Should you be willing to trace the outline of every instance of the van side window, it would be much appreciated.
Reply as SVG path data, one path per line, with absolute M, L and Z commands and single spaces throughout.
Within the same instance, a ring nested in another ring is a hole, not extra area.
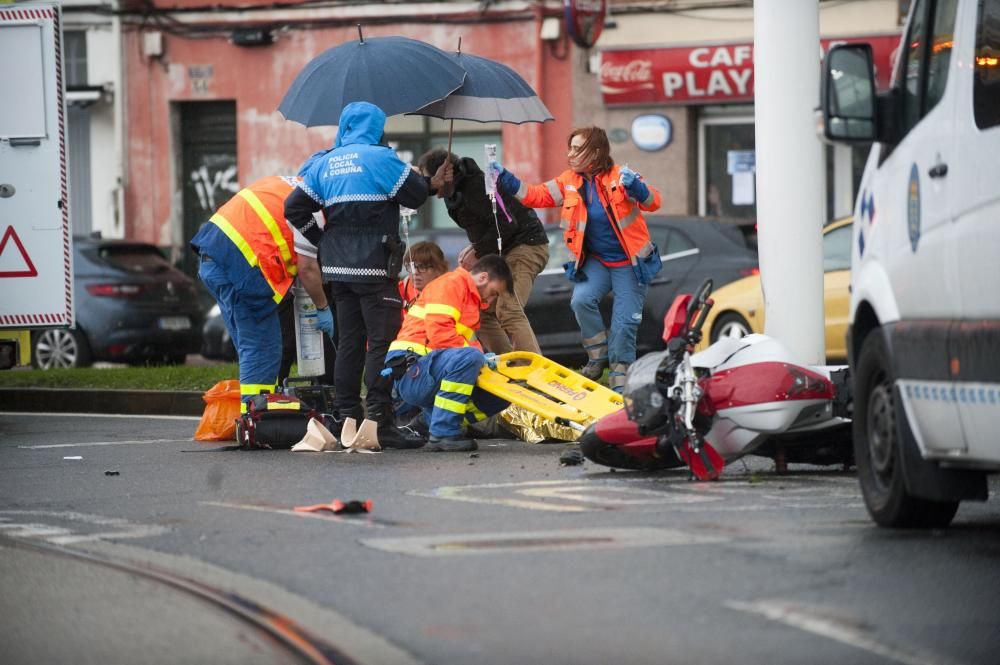
M 928 59 L 928 68 L 925 100 L 921 116 L 926 115 L 938 102 L 942 97 L 945 91 L 951 56 L 953 48 L 957 5 L 957 0 L 939 0 L 936 5 L 934 19 L 931 27 L 932 31 L 931 47 Z
M 902 77 L 901 96 L 901 120 L 902 124 L 900 136 L 905 136 L 909 131 L 920 119 L 921 75 L 925 49 L 925 20 L 927 12 L 927 1 L 917 0 L 912 9 L 912 17 L 906 41 L 906 51 L 902 59 L 900 72 Z
M 989 0 L 980 0 L 977 21 L 975 56 L 975 67 L 973 79 L 973 104 L 975 121 L 978 128 L 983 129 L 1000 125 L 1000 2 Z

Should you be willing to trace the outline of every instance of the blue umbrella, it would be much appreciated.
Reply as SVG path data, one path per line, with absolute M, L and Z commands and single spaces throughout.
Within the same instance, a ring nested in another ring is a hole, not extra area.
M 449 56 L 468 73 L 463 85 L 444 99 L 435 101 L 413 112 L 414 114 L 430 116 L 448 120 L 468 120 L 480 122 L 501 122 L 517 124 L 528 122 L 543 122 L 554 119 L 537 94 L 516 71 L 504 64 L 478 56 L 457 52 Z
M 351 102 L 368 101 L 378 106 L 389 116 L 418 109 L 444 97 L 461 86 L 466 72 L 446 53 L 429 44 L 401 36 L 366 38 L 358 40 L 345 43 L 325 51 L 307 64 L 292 83 L 278 109 L 285 118 L 309 126 L 338 125 L 342 108 Z

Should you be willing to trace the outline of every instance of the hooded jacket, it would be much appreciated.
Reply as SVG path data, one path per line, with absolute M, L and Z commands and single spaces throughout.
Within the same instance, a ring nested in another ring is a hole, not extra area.
M 478 256 L 497 253 L 497 229 L 499 229 L 504 254 L 518 245 L 539 245 L 548 244 L 548 237 L 536 213 L 523 205 L 513 196 L 499 192 L 513 221 L 508 221 L 498 204 L 496 219 L 494 217 L 491 203 L 485 191 L 485 174 L 472 158 L 461 158 L 455 172 L 454 193 L 445 200 L 449 215 L 458 226 L 464 229 Z
M 324 281 L 369 282 L 397 281 L 405 246 L 399 236 L 399 207 L 419 208 L 428 196 L 428 180 L 398 158 L 392 149 L 381 144 L 386 116 L 378 107 L 367 102 L 355 102 L 346 106 L 342 112 L 336 140 L 331 150 L 312 155 L 300 171 L 302 181 L 286 200 L 285 215 L 289 223 L 320 248 L 319 257 Z M 326 221 L 325 230 L 320 230 L 311 217 L 316 210 L 322 210 Z

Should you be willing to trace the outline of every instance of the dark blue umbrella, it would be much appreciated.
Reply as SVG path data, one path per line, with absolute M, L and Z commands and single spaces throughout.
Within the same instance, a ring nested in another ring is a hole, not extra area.
M 427 43 L 403 37 L 394 36 L 371 38 L 348 42 L 325 51 L 307 64 L 292 83 L 278 109 L 285 118 L 309 126 L 338 125 L 342 108 L 351 102 L 368 101 L 378 106 L 389 116 L 415 110 L 441 99 L 461 86 L 466 72 L 449 54 Z
M 535 92 L 516 71 L 504 64 L 478 56 L 457 52 L 449 56 L 468 73 L 462 86 L 442 100 L 435 101 L 413 112 L 414 114 L 430 116 L 448 120 L 468 120 L 482 122 L 501 122 L 517 124 L 528 122 L 545 122 L 554 118 Z

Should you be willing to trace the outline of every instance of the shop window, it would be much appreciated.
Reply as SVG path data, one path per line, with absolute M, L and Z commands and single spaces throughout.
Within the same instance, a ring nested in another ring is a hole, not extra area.
M 755 182 L 755 133 L 752 115 L 741 116 L 729 117 L 703 117 L 699 124 L 699 214 L 712 217 L 756 219 Z

